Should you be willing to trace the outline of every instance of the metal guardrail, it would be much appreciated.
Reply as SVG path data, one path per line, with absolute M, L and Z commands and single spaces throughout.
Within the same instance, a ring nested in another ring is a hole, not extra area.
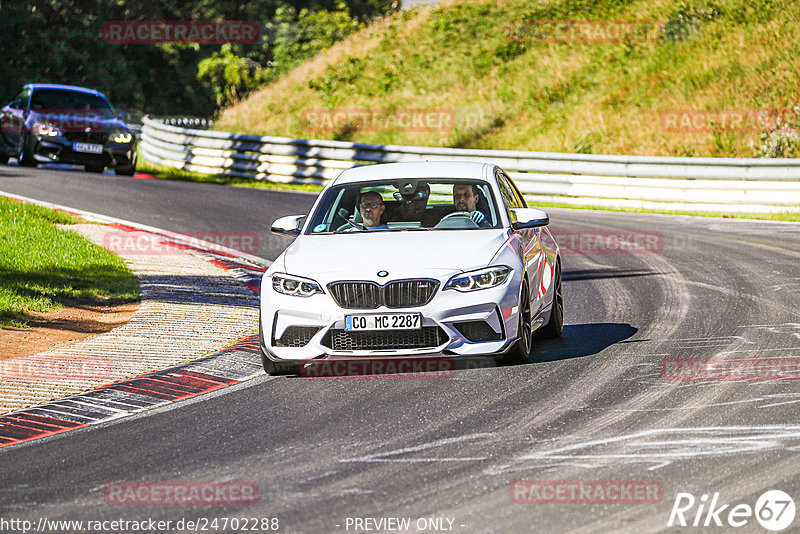
M 156 119 L 145 117 L 142 123 L 141 156 L 153 163 L 199 173 L 289 183 L 324 183 L 345 169 L 360 165 L 393 162 L 447 160 L 470 160 L 496 163 L 508 171 L 527 199 L 585 205 L 680 210 L 735 212 L 761 212 L 800 211 L 800 159 L 715 158 L 667 157 L 577 154 L 497 150 L 479 150 L 393 145 L 374 145 L 325 140 L 306 140 L 269 136 L 255 136 L 201 129 L 211 127 L 210 121 L 184 118 Z

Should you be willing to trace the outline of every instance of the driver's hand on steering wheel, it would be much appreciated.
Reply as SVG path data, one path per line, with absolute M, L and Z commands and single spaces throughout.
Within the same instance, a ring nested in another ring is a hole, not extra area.
M 480 224 L 481 222 L 485 220 L 485 215 L 481 212 L 476 210 L 471 213 L 470 217 L 476 224 Z

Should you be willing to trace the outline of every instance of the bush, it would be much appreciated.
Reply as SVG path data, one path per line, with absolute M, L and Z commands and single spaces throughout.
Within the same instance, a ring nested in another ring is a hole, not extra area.
M 765 158 L 795 158 L 800 157 L 800 134 L 797 133 L 800 128 L 800 106 L 793 107 L 793 116 L 787 119 L 777 118 L 774 125 L 769 127 L 759 135 L 759 141 L 750 143 L 754 150 L 754 157 Z

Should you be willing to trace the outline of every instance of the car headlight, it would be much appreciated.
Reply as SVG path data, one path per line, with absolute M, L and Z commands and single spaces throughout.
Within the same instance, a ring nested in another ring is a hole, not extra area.
M 133 138 L 132 134 L 128 132 L 118 132 L 113 135 L 112 140 L 113 142 L 121 144 L 126 144 L 131 142 Z
M 508 278 L 511 272 L 510 268 L 506 266 L 497 266 L 457 275 L 453 277 L 448 281 L 443 290 L 454 289 L 461 292 L 467 292 L 496 287 L 503 284 Z
M 61 135 L 61 132 L 50 124 L 40 123 L 34 123 L 33 128 L 33 132 L 38 135 L 42 136 L 51 137 L 55 137 Z
M 275 291 L 287 295 L 305 297 L 309 297 L 317 293 L 323 293 L 321 286 L 316 282 L 310 279 L 290 275 L 280 274 L 274 274 L 272 277 L 272 286 Z

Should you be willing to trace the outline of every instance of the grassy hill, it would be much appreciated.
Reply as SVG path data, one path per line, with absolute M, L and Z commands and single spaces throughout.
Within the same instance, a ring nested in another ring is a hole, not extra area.
M 460 1 L 395 14 L 377 22 L 317 56 L 221 114 L 214 129 L 254 134 L 349 140 L 368 143 L 571 152 L 681 156 L 752 156 L 763 142 L 758 133 L 778 126 L 773 117 L 759 123 L 758 110 L 786 110 L 800 103 L 800 0 L 718 0 L 696 1 L 660 0 L 500 0 L 496 1 Z M 332 125 L 319 121 L 321 110 L 366 110 L 388 114 L 388 122 Z M 405 113 L 446 117 L 438 127 L 386 127 Z M 789 141 L 789 150 L 772 147 L 774 155 L 793 155 L 792 133 L 777 136 Z M 637 30 L 621 39 L 615 39 L 614 29 L 620 27 Z M 781 111 L 782 115 L 796 122 L 798 114 Z

